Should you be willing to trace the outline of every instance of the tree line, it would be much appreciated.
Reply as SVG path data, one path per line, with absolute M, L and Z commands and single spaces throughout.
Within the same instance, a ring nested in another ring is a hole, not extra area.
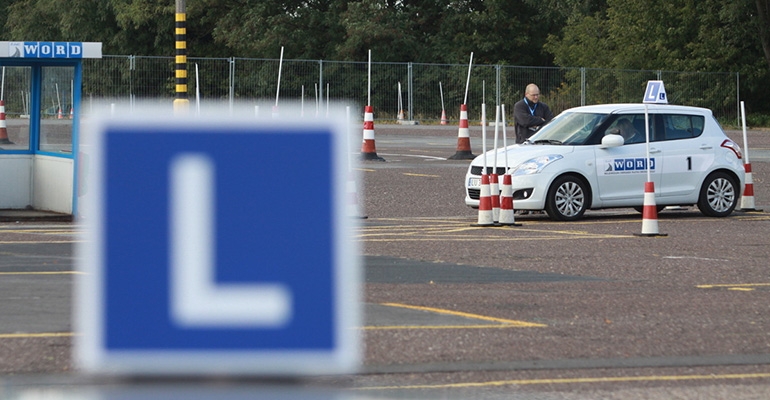
M 283 46 L 285 59 L 366 61 L 369 49 L 374 61 L 461 64 L 474 52 L 474 63 L 526 66 L 550 66 L 675 71 L 736 72 L 740 74 L 740 92 L 749 112 L 770 114 L 770 100 L 765 94 L 770 83 L 770 0 L 561 0 L 186 0 L 187 52 L 190 57 L 278 58 Z M 125 55 L 170 56 L 174 54 L 174 0 L 0 0 L 0 41 L 102 41 L 104 54 Z

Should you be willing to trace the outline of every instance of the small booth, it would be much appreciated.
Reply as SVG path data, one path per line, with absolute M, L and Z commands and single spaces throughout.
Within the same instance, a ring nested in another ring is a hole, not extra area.
M 0 42 L 0 66 L 2 70 L 2 86 L 0 90 L 0 209 L 9 210 L 21 209 L 47 211 L 77 216 L 79 155 L 79 125 L 81 106 L 82 58 L 102 58 L 102 43 L 74 42 Z

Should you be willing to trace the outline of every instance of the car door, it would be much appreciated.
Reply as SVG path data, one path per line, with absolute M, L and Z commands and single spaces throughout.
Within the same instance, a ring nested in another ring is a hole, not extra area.
M 709 142 L 708 137 L 701 135 L 704 129 L 705 117 L 698 115 L 664 114 L 660 115 L 662 127 L 665 131 L 665 141 L 661 142 L 663 149 L 663 161 L 661 167 L 662 179 L 660 191 L 660 197 L 667 197 L 682 196 L 697 199 L 699 189 L 705 172 L 714 161 L 716 144 Z
M 595 150 L 598 191 L 599 198 L 605 206 L 618 206 L 639 205 L 643 204 L 644 188 L 647 177 L 647 166 L 648 162 L 646 142 L 624 144 L 618 147 L 604 148 L 597 146 Z M 661 157 L 659 142 L 654 142 L 653 115 L 650 115 L 650 135 L 653 140 L 650 144 L 650 178 L 654 182 L 657 194 L 661 179 L 660 167 Z M 632 119 L 637 129 L 643 131 L 639 133 L 644 137 L 644 114 L 635 114 L 621 117 Z M 612 129 L 614 124 L 607 129 L 607 135 Z

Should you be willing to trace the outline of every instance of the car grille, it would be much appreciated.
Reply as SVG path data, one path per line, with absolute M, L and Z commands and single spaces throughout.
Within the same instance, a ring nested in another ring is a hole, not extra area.
M 481 175 L 483 167 L 479 166 L 472 166 L 471 169 L 471 174 L 474 175 Z M 505 174 L 505 167 L 497 167 L 495 171 L 496 175 L 501 175 Z M 492 168 L 491 167 L 487 167 L 487 171 L 491 172 Z
M 470 198 L 475 200 L 479 200 L 480 196 L 480 189 L 470 189 L 469 187 L 468 192 L 468 194 Z

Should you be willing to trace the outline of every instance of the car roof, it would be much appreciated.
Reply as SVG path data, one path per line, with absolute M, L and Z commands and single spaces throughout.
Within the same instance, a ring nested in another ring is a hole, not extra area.
M 565 110 L 565 112 L 594 113 L 623 113 L 644 112 L 645 108 L 645 104 L 641 103 L 619 103 L 617 104 L 601 104 L 576 107 Z M 706 108 L 678 105 L 656 104 L 646 104 L 647 108 L 650 113 L 692 113 L 708 115 L 712 114 L 711 110 Z

